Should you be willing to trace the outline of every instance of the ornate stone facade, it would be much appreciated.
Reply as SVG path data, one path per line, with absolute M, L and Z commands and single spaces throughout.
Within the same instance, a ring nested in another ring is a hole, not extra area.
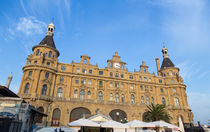
M 23 68 L 23 74 L 18 95 L 36 107 L 42 109 L 44 113 L 48 114 L 48 118 L 43 120 L 54 126 L 59 125 L 65 125 L 69 122 L 83 116 L 88 116 L 93 115 L 99 112 L 105 115 L 110 115 L 115 120 L 124 122 L 136 119 L 142 120 L 142 116 L 146 109 L 146 106 L 152 103 L 157 104 L 165 104 L 172 118 L 171 123 L 176 124 L 179 116 L 183 118 L 184 123 L 193 123 L 193 115 L 187 101 L 186 86 L 179 74 L 179 69 L 173 64 L 169 58 L 167 49 L 164 47 L 162 51 L 163 55 L 163 61 L 161 67 L 160 66 L 158 57 L 156 58 L 157 70 L 157 75 L 148 72 L 148 67 L 143 61 L 139 71 L 130 72 L 125 67 L 125 62 L 121 61 L 120 57 L 116 51 L 115 54 L 111 60 L 108 60 L 108 66 L 102 69 L 95 65 L 90 64 L 90 57 L 86 55 L 81 56 L 81 61 L 78 63 L 73 62 L 69 64 L 58 62 L 59 53 L 55 46 L 53 39 L 54 27 L 52 22 L 48 27 L 46 37 L 37 45 L 33 47 L 33 53 L 28 56 L 26 65 Z

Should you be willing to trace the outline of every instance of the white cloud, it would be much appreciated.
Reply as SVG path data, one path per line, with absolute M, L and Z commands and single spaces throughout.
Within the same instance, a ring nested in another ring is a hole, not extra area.
M 199 68 L 195 63 L 191 63 L 187 61 L 185 61 L 180 63 L 175 67 L 179 67 L 181 76 L 183 77 L 186 82 L 187 80 L 191 79 L 191 77 L 197 74 L 198 72 L 199 74 L 200 69 Z
M 28 17 L 22 17 L 20 18 L 16 28 L 17 31 L 20 32 L 24 33 L 26 35 L 39 34 L 43 34 L 46 26 L 46 23 L 43 22 L 39 20 L 32 16 Z

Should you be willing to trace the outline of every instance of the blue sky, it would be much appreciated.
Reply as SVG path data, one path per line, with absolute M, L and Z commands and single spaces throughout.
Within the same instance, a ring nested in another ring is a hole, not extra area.
M 127 68 L 131 71 L 138 70 L 142 61 L 146 61 L 150 72 L 156 72 L 155 58 L 159 57 L 162 62 L 161 50 L 164 44 L 168 48 L 170 57 L 176 66 L 180 68 L 180 72 L 187 86 L 188 101 L 193 112 L 195 121 L 200 121 L 206 124 L 210 118 L 210 103 L 209 99 L 210 91 L 210 60 L 209 62 L 210 54 L 209 50 L 210 48 L 210 2 L 206 0 L 9 0 L 5 1 L 1 1 L 0 8 L 0 59 L 1 63 L 0 68 L 0 84 L 4 85 L 11 71 L 13 74 L 13 80 L 11 86 L 11 90 L 17 93 L 22 76 L 22 67 L 25 65 L 27 56 L 32 52 L 32 47 L 40 42 L 45 35 L 47 25 L 54 19 L 54 23 L 56 28 L 54 38 L 56 46 L 60 53 L 59 62 L 69 63 L 73 60 L 77 63 L 80 59 L 80 55 L 86 54 L 90 56 L 92 64 L 98 64 L 99 67 L 103 68 L 107 65 L 106 61 L 111 58 L 116 50 L 121 57 L 121 59 L 127 63 Z

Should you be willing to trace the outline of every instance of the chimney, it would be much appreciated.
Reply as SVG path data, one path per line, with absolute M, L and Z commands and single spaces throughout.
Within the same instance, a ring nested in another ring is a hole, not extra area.
M 158 76 L 159 74 L 160 67 L 159 58 L 156 58 L 156 61 L 157 71 Z

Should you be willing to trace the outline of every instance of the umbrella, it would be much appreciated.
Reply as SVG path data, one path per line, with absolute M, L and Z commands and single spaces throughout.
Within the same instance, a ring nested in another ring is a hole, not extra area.
M 185 132 L 184 128 L 181 117 L 178 118 L 179 128 L 181 132 Z
M 105 122 L 104 122 L 100 124 L 102 126 L 100 127 L 113 128 L 129 128 L 129 126 L 125 124 L 120 123 L 112 120 L 109 121 Z
M 100 127 L 100 124 L 97 123 L 87 119 L 82 118 L 82 119 L 77 120 L 69 123 L 66 125 L 73 126 L 83 126 L 96 127 Z
M 167 123 L 163 121 L 157 121 L 153 122 L 150 122 L 153 124 L 158 127 L 166 127 L 174 129 L 179 129 L 177 126 Z
M 132 120 L 134 121 L 131 121 L 125 124 L 131 127 L 155 127 L 155 125 L 154 124 L 141 121 L 137 120 Z

